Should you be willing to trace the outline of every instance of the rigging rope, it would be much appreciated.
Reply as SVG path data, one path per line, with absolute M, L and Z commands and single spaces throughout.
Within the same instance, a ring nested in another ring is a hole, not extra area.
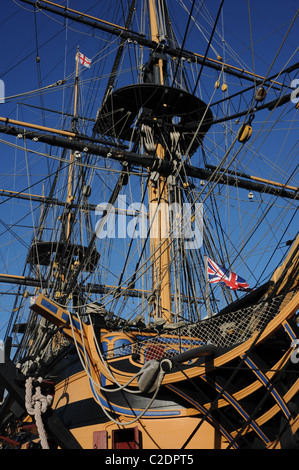
M 92 378 L 90 372 L 87 368 L 86 364 L 89 364 L 89 362 L 85 347 L 84 340 L 81 327 L 80 330 L 82 342 L 84 353 L 85 362 L 83 362 L 82 354 L 79 349 L 75 336 L 72 319 L 70 317 L 70 324 L 72 329 L 74 342 L 78 353 L 78 356 L 84 369 L 90 380 L 96 387 L 105 392 L 113 392 L 121 390 L 126 391 L 130 393 L 141 393 L 141 390 L 136 392 L 126 388 L 134 379 L 141 375 L 144 371 L 141 370 L 136 374 L 124 385 L 118 384 L 116 380 L 112 375 L 102 355 L 98 344 L 96 338 L 94 338 L 97 350 L 103 364 L 109 373 L 112 379 L 119 387 L 115 389 L 111 389 L 103 387 Z M 164 373 L 161 366 L 161 371 L 159 372 L 159 376 L 155 384 L 152 388 L 155 389 L 154 393 L 148 404 L 142 412 L 132 420 L 128 422 L 122 422 L 115 419 L 106 409 L 102 402 L 101 398 L 94 389 L 94 395 L 95 399 L 100 406 L 105 415 L 112 421 L 116 424 L 121 425 L 130 425 L 134 423 L 140 419 L 148 410 L 151 406 L 155 399 L 159 391 L 164 375 Z M 78 320 L 82 325 L 81 320 L 79 315 L 77 315 Z M 95 336 L 92 321 L 91 323 L 94 335 Z
M 192 93 L 194 95 L 198 84 L 200 79 L 201 74 L 205 63 L 210 46 L 211 42 L 213 38 L 214 34 L 222 8 L 224 0 L 221 0 L 221 2 L 213 28 L 212 32 L 209 38 L 209 40 L 201 67 L 198 75 L 197 80 Z
M 183 52 L 187 34 L 192 16 L 193 8 L 194 8 L 195 0 L 193 0 L 191 9 L 190 11 L 188 20 L 182 44 L 179 55 L 178 60 L 171 87 L 173 87 L 175 82 L 176 76 L 178 72 L 179 67 L 182 56 L 182 52 Z

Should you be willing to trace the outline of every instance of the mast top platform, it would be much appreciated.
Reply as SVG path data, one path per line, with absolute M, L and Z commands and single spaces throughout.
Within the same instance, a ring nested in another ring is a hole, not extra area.
M 207 105 L 201 100 L 187 91 L 165 85 L 150 83 L 142 83 L 123 87 L 113 92 L 107 99 L 98 112 L 94 131 L 97 133 L 119 138 L 125 140 L 130 140 L 133 136 L 133 140 L 137 138 L 138 133 L 133 134 L 133 126 L 138 122 L 138 126 L 145 123 L 151 126 L 162 126 L 164 132 L 180 132 L 180 147 L 183 154 L 191 146 L 189 150 L 189 156 L 194 153 L 211 125 L 213 120 L 213 114 Z M 194 133 L 197 133 L 197 138 L 194 140 Z

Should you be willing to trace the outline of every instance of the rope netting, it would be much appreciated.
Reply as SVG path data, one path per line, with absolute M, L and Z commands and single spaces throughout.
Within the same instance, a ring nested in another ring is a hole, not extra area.
M 162 332 L 152 336 L 146 335 L 141 332 L 135 336 L 134 341 L 128 334 L 129 339 L 115 343 L 113 348 L 109 347 L 105 352 L 105 359 L 119 357 L 132 354 L 141 362 L 145 362 L 151 359 L 159 359 L 163 357 L 171 357 L 175 355 L 201 345 L 210 344 L 220 347 L 227 347 L 236 345 L 244 342 L 249 339 L 255 334 L 263 330 L 266 326 L 290 300 L 290 297 L 279 296 L 259 303 L 237 311 L 215 316 L 211 318 L 203 320 L 198 323 L 175 327 L 170 331 L 165 328 Z

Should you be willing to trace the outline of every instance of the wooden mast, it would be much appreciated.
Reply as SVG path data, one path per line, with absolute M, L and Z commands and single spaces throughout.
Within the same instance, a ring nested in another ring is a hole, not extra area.
M 149 182 L 148 190 L 149 192 L 149 210 L 151 229 L 150 244 L 151 254 L 151 258 L 153 265 L 153 290 L 156 295 L 154 305 L 155 318 L 163 318 L 168 322 L 172 322 L 172 305 L 171 288 L 170 267 L 171 251 L 169 235 L 169 219 L 167 179 L 160 176 L 156 183 Z M 150 17 L 151 37 L 153 41 L 159 42 L 159 35 L 157 19 L 157 12 L 155 0 L 149 0 L 149 11 Z M 159 84 L 164 85 L 163 66 L 163 59 L 158 59 L 157 63 L 152 66 L 158 68 L 158 73 L 153 73 L 154 77 L 159 77 Z M 165 151 L 159 142 L 155 151 L 158 158 L 164 159 Z

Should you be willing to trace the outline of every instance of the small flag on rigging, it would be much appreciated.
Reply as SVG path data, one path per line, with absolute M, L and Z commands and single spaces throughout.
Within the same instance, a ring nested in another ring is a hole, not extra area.
M 223 283 L 232 290 L 252 291 L 253 289 L 250 288 L 248 283 L 244 279 L 233 272 L 230 271 L 223 267 L 220 267 L 219 265 L 209 258 L 207 258 L 207 265 L 208 279 L 209 283 Z
M 76 53 L 78 54 L 79 63 L 88 68 L 90 68 L 91 63 L 91 59 L 87 58 L 85 55 L 80 52 Z M 77 54 L 76 56 L 76 61 L 77 59 Z

